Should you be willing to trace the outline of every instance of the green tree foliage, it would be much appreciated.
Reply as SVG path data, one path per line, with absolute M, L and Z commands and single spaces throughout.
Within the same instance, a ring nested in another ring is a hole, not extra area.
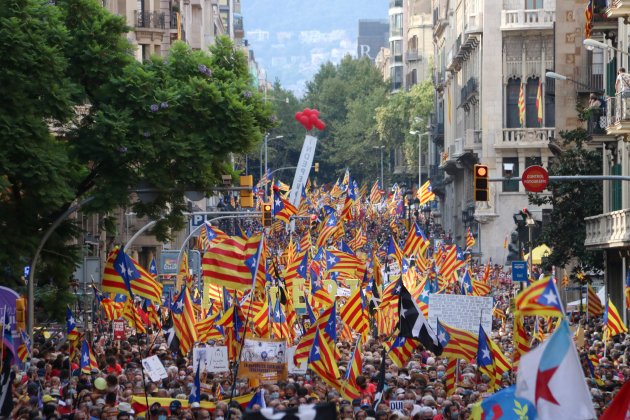
M 132 59 L 124 20 L 108 12 L 95 0 L 58 0 L 54 6 L 42 0 L 8 0 L 0 3 L 0 28 L 3 65 L 0 69 L 0 88 L 4 98 L 0 108 L 0 137 L 4 140 L 0 155 L 0 218 L 2 222 L 0 264 L 3 268 L 0 282 L 11 285 L 22 284 L 19 279 L 23 266 L 28 264 L 44 232 L 58 216 L 75 202 L 89 196 L 95 198 L 84 211 L 106 213 L 118 207 L 131 207 L 141 216 L 164 217 L 153 232 L 164 240 L 172 229 L 183 226 L 184 190 L 210 191 L 228 170 L 229 154 L 249 151 L 275 123 L 271 115 L 271 108 L 253 88 L 245 56 L 226 38 L 219 38 L 209 53 L 193 51 L 181 43 L 173 44 L 168 58 L 154 58 L 142 64 Z M 57 229 L 44 248 L 37 275 L 40 285 L 49 284 L 51 292 L 63 294 L 78 257 L 77 247 L 67 246 L 81 234 L 71 222 L 66 222 Z M 140 186 L 156 188 L 156 199 L 151 203 L 138 203 L 128 192 Z M 63 306 L 55 306 L 48 315 L 63 310 Z
M 376 129 L 382 142 L 392 148 L 403 147 L 406 163 L 413 167 L 418 168 L 418 136 L 409 134 L 412 129 L 420 133 L 425 132 L 429 119 L 429 115 L 433 108 L 434 88 L 430 81 L 426 81 L 414 86 L 408 91 L 400 91 L 390 96 L 385 104 L 376 110 Z M 423 149 L 427 151 L 427 137 L 423 136 Z
M 547 262 L 558 267 L 563 267 L 574 258 L 586 269 L 602 267 L 602 259 L 601 252 L 587 251 L 584 245 L 586 234 L 584 218 L 602 213 L 602 183 L 595 181 L 563 181 L 550 183 L 551 195 L 529 195 L 529 202 L 536 205 L 549 205 L 553 206 L 550 218 L 550 222 L 545 224 L 538 242 L 547 244 L 553 250 Z M 598 175 L 602 173 L 602 162 L 601 151 L 586 147 L 588 133 L 582 127 L 574 130 L 561 132 L 561 144 L 563 148 L 561 155 L 555 158 L 549 169 L 549 175 Z
M 317 135 L 320 139 L 315 160 L 320 162 L 320 172 L 318 177 L 321 181 L 330 182 L 341 176 L 347 166 L 358 181 L 365 179 L 373 179 L 373 175 L 380 162 L 380 155 L 371 148 L 380 145 L 378 136 L 375 130 L 375 110 L 386 101 L 387 87 L 380 73 L 367 58 L 354 59 L 347 55 L 337 66 L 329 63 L 322 66 L 311 82 L 307 84 L 307 92 L 304 99 L 305 106 L 318 109 L 321 117 L 326 124 L 326 129 Z

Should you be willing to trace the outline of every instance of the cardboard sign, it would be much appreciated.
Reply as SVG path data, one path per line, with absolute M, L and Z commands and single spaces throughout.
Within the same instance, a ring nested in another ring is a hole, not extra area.
M 393 411 L 401 411 L 401 413 L 404 408 L 404 401 L 402 400 L 390 400 L 390 410 Z
M 493 297 L 486 297 L 445 294 L 431 294 L 429 302 L 429 323 L 432 328 L 437 328 L 437 320 L 450 326 L 465 330 L 477 334 L 479 331 L 479 325 L 480 321 L 484 328 L 489 333 L 492 329 L 492 319 Z
M 283 340 L 277 341 L 252 338 L 246 338 L 244 342 L 241 361 L 240 376 L 250 379 L 258 379 L 261 384 L 266 384 L 275 383 L 280 380 L 286 380 L 287 376 L 286 347 L 286 342 Z
M 213 347 L 195 347 L 193 350 L 193 366 L 195 370 L 198 365 L 201 372 L 218 373 L 229 371 L 229 367 L 227 346 L 215 346 Z
M 305 375 L 307 371 L 307 365 L 308 365 L 307 361 L 302 362 L 299 366 L 296 366 L 293 361 L 295 352 L 297 347 L 298 346 L 295 346 L 287 348 L 286 358 L 288 367 L 288 373 L 290 374 Z
M 143 367 L 145 371 L 153 382 L 159 381 L 168 377 L 167 373 L 163 365 L 156 354 L 152 356 L 142 360 Z
M 121 341 L 126 339 L 125 324 L 127 323 L 123 320 L 114 320 L 113 322 L 112 320 L 113 332 L 114 340 L 119 340 Z

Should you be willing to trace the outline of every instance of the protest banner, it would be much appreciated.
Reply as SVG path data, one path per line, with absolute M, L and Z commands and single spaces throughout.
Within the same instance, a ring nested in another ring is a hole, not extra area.
M 298 367 L 294 363 L 294 356 L 297 346 L 287 347 L 286 357 L 288 368 L 288 373 L 290 374 L 305 375 L 307 371 L 307 365 L 308 365 L 307 361 L 302 362 Z
M 437 320 L 450 326 L 466 330 L 475 334 L 479 333 L 479 325 L 480 321 L 487 332 L 492 331 L 492 320 L 493 298 L 476 296 L 444 294 L 431 294 L 429 300 L 429 323 L 432 328 L 437 328 Z
M 198 365 L 201 372 L 218 373 L 229 371 L 228 352 L 226 346 L 214 346 L 212 347 L 195 347 L 193 350 L 193 366 L 195 370 Z
M 142 360 L 143 367 L 145 372 L 149 375 L 150 379 L 155 382 L 159 381 L 168 377 L 167 373 L 162 363 L 156 354 Z
M 243 346 L 239 376 L 250 379 L 258 379 L 261 384 L 275 383 L 280 380 L 284 380 L 287 378 L 286 343 L 284 340 L 269 340 L 253 338 L 245 338 Z

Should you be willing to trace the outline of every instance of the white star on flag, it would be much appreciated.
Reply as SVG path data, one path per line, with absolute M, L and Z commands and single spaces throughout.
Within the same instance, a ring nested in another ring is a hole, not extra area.
M 550 290 L 547 294 L 543 295 L 548 305 L 549 304 L 557 304 L 557 298 L 554 292 Z
M 486 359 L 491 360 L 489 349 L 486 346 L 482 351 L 482 359 Z

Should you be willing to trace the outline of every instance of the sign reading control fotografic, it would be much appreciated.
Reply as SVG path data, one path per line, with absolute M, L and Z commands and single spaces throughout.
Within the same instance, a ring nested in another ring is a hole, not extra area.
M 521 181 L 525 189 L 530 192 L 537 193 L 541 192 L 547 187 L 549 180 L 549 176 L 547 170 L 541 166 L 534 165 L 526 168 L 522 175 Z

